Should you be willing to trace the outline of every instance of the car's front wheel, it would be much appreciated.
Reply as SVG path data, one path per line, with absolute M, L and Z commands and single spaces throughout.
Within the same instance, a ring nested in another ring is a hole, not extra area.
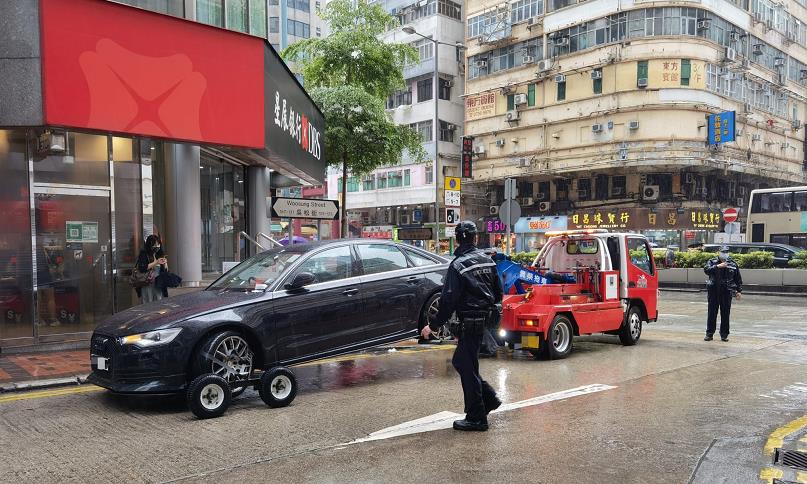
M 230 384 L 249 378 L 253 368 L 254 354 L 243 335 L 235 331 L 226 331 L 210 336 L 201 347 L 198 357 L 200 374 L 209 373 L 222 377 Z M 240 387 L 232 390 L 233 397 L 240 395 L 247 387 Z

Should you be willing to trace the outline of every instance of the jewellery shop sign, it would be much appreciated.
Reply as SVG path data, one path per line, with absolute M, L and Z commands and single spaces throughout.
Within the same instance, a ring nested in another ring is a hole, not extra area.
M 568 218 L 568 229 L 643 230 L 719 230 L 722 213 L 719 209 L 675 209 L 626 208 L 628 209 L 592 209 L 575 211 Z

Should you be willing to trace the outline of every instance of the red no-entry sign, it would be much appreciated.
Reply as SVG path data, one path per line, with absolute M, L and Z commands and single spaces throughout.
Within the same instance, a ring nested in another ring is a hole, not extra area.
M 723 211 L 723 218 L 726 222 L 730 223 L 736 221 L 738 217 L 738 212 L 736 208 L 728 208 Z

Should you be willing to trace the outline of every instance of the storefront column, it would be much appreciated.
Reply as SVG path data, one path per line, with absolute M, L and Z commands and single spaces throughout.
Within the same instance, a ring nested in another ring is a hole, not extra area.
M 262 166 L 249 166 L 247 175 L 248 183 L 247 207 L 248 221 L 248 231 L 252 237 L 257 237 L 257 233 L 263 233 L 271 236 L 271 227 L 270 214 L 268 210 L 266 197 L 270 195 L 270 180 L 271 174 L 270 169 Z M 249 247 L 248 253 L 253 254 L 257 253 L 257 249 L 251 242 L 245 242 Z M 265 238 L 260 238 L 259 243 L 265 247 L 270 248 L 271 244 Z
M 167 249 L 169 268 L 183 279 L 182 286 L 198 287 L 202 280 L 202 255 L 201 246 L 202 236 L 200 180 L 200 149 L 198 145 L 171 143 L 164 143 L 165 167 L 166 210 L 165 245 Z

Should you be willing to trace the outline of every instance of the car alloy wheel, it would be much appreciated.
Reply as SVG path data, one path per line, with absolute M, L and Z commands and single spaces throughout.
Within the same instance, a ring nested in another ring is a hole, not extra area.
M 248 343 L 240 336 L 236 335 L 232 335 L 225 338 L 216 346 L 211 359 L 211 373 L 215 374 L 224 378 L 230 383 L 248 378 L 252 370 L 253 360 L 253 353 L 250 349 Z
M 427 310 L 427 318 L 426 323 L 436 318 L 439 311 L 440 298 L 436 297 L 429 306 Z M 456 318 L 453 315 L 452 316 L 448 323 L 441 326 L 436 333 L 435 336 L 440 339 L 450 339 L 454 336 L 450 333 L 449 328 L 450 323 Z

